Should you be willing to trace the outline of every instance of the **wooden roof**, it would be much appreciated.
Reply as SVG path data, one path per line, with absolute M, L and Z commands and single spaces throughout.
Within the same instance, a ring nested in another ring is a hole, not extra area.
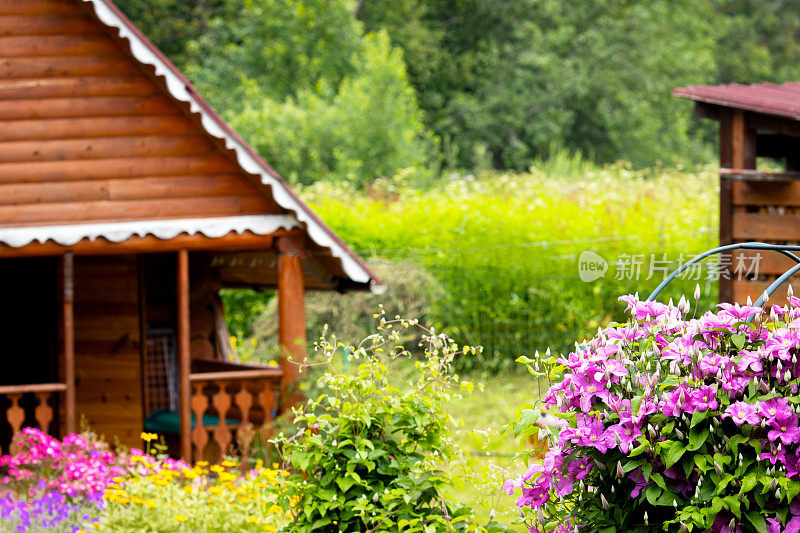
M 184 77 L 109 0 L 0 0 L 0 187 L 0 244 L 4 247 L 23 247 L 37 243 L 69 246 L 83 240 L 101 238 L 115 242 L 139 235 L 168 240 L 179 235 L 208 234 L 203 219 L 213 219 L 214 238 L 225 238 L 226 223 L 230 232 L 264 233 L 269 228 L 300 228 L 307 235 L 310 245 L 329 260 L 322 261 L 332 274 L 366 286 L 375 278 L 366 266 L 291 190 L 285 182 L 211 108 Z
M 738 84 L 716 85 L 704 85 L 681 87 L 675 89 L 671 94 L 699 102 L 771 115 L 800 120 L 800 83 L 786 83 L 782 84 L 762 83 L 750 85 Z

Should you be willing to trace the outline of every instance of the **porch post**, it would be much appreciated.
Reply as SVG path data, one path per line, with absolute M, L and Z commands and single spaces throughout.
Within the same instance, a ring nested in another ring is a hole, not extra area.
M 302 364 L 306 363 L 306 328 L 304 308 L 304 284 L 300 244 L 290 238 L 280 238 L 277 243 L 278 259 L 278 303 L 279 325 L 279 341 L 281 348 L 281 365 L 284 373 L 281 384 L 281 410 L 286 410 L 303 399 L 291 386 L 298 380 Z
M 190 359 L 190 327 L 189 304 L 189 258 L 187 249 L 178 250 L 177 263 L 177 320 L 179 387 L 180 443 L 181 457 L 186 461 L 191 461 L 191 416 Z
M 67 433 L 76 433 L 75 398 L 74 329 L 74 259 L 72 251 L 66 251 L 62 257 L 62 313 L 63 335 L 63 352 L 64 356 L 63 367 L 63 377 L 66 388 L 65 395 L 65 428 Z

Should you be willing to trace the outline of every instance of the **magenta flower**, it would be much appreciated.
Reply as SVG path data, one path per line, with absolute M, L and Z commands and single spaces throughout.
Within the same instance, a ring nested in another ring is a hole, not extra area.
M 778 462 L 784 463 L 786 458 L 785 452 L 785 448 L 778 449 L 778 446 L 774 445 L 769 445 L 765 440 L 762 453 L 758 457 L 759 460 L 764 460 L 769 461 L 771 465 L 775 465 L 777 461 Z
M 770 425 L 774 419 L 779 415 L 783 416 L 792 413 L 791 408 L 788 404 L 788 401 L 784 398 L 775 398 L 765 401 L 757 402 L 759 416 L 763 417 Z
M 612 425 L 607 429 L 614 434 L 615 441 L 618 445 L 619 450 L 626 454 L 630 451 L 631 446 L 641 434 L 641 429 L 635 426 L 632 421 Z
M 716 387 L 705 385 L 691 393 L 691 398 L 693 403 L 698 411 L 714 410 L 718 408 L 718 402 L 716 398 Z
M 725 314 L 731 316 L 739 321 L 744 321 L 750 318 L 750 317 L 760 315 L 763 311 L 760 307 L 752 306 L 742 306 L 739 304 L 721 303 L 717 305 L 723 310 L 720 314 L 721 315 Z
M 737 425 L 749 424 L 754 426 L 760 424 L 759 410 L 759 406 L 755 404 L 750 404 L 741 401 L 737 401 L 729 406 L 725 411 L 721 418 L 729 418 Z
M 755 372 L 763 372 L 763 367 L 760 356 L 755 352 L 739 352 L 745 354 L 740 357 L 737 367 L 740 372 L 744 372 L 748 370 Z
M 798 428 L 798 418 L 792 411 L 783 411 L 778 413 L 772 422 L 773 429 L 768 432 L 768 439 L 772 442 L 779 439 L 784 445 L 796 443 L 800 441 L 800 428 Z
M 695 410 L 695 406 L 693 402 L 692 395 L 684 383 L 682 383 L 672 391 L 664 394 L 661 405 L 661 412 L 667 416 L 671 416 L 680 417 L 683 413 L 692 414 Z

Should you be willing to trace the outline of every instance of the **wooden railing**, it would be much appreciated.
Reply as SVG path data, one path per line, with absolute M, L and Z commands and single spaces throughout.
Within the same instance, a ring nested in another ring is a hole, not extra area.
M 206 459 L 206 449 L 211 441 L 216 445 L 220 454 L 229 453 L 235 446 L 240 454 L 246 456 L 254 435 L 252 428 L 262 426 L 271 420 L 277 405 L 282 369 L 214 361 L 195 360 L 189 379 L 192 387 L 191 406 L 194 422 L 191 434 L 194 461 Z M 218 421 L 215 425 L 207 424 L 203 416 L 215 416 Z
M 48 383 L 44 384 L 33 384 L 0 386 L 0 396 L 5 396 L 10 403 L 5 412 L 7 422 L 11 429 L 12 438 L 21 431 L 23 427 L 30 426 L 36 427 L 46 433 L 50 432 L 52 423 L 55 416 L 53 404 L 48 403 L 55 395 L 66 391 L 67 387 L 64 383 Z M 35 404 L 23 405 L 23 399 L 26 396 L 35 398 Z M 33 419 L 31 420 L 29 415 L 32 409 Z M 9 451 L 13 453 L 14 449 Z

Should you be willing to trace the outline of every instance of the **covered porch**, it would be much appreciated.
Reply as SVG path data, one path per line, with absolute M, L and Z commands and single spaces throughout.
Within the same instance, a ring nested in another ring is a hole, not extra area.
M 267 234 L 229 232 L 219 239 L 185 231 L 167 240 L 152 235 L 134 236 L 116 244 L 104 238 L 79 241 L 67 249 L 53 242 L 0 249 L 0 268 L 6 296 L 0 329 L 7 339 L 6 370 L 0 378 L 0 445 L 6 453 L 13 435 L 30 425 L 57 436 L 78 431 L 82 419 L 109 443 L 141 447 L 140 432 L 151 431 L 165 435 L 173 453 L 188 460 L 212 459 L 225 452 L 246 452 L 255 428 L 263 426 L 299 397 L 293 386 L 305 357 L 306 334 L 303 301 L 305 289 L 331 289 L 339 281 L 327 271 L 325 254 L 313 249 L 302 231 L 294 228 L 275 228 Z M 230 342 L 219 292 L 224 287 L 247 287 L 278 290 L 280 330 L 280 367 L 240 362 Z

